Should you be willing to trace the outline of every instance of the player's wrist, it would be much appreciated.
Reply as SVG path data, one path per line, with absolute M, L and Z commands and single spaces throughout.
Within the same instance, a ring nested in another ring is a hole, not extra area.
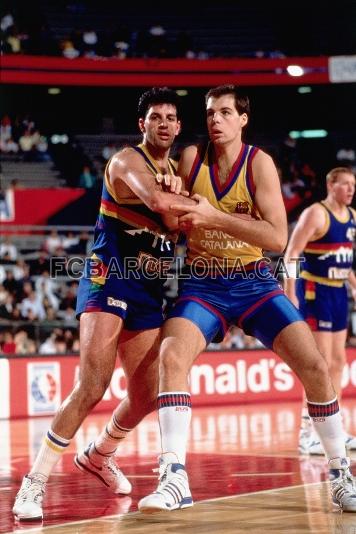
M 299 266 L 297 261 L 291 261 L 293 260 L 285 262 L 285 267 L 284 278 L 294 280 L 298 278 L 299 274 Z

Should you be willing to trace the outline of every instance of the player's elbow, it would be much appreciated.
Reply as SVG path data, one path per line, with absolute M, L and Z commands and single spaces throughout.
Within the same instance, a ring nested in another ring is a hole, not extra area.
M 288 237 L 286 232 L 285 235 L 282 233 L 280 234 L 275 236 L 274 243 L 274 247 L 272 250 L 275 252 L 279 253 L 283 253 L 287 245 Z

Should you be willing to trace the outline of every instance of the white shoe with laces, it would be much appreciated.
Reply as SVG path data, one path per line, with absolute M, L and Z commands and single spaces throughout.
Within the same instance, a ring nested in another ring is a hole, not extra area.
M 115 494 L 129 494 L 132 490 L 132 485 L 116 464 L 112 456 L 105 457 L 101 465 L 97 465 L 92 462 L 90 458 L 90 449 L 93 444 L 89 444 L 87 448 L 81 453 L 75 455 L 74 462 L 79 469 L 96 477 Z
M 14 505 L 12 511 L 18 520 L 41 520 L 43 517 L 42 503 L 45 490 L 46 483 L 36 478 L 26 474 L 23 479 L 20 489 L 16 496 Z
M 299 444 L 298 449 L 300 454 L 307 455 L 325 455 L 324 450 L 322 446 L 318 437 L 311 426 L 302 427 L 299 434 Z
M 334 458 L 329 461 L 329 476 L 331 487 L 331 491 L 333 503 L 337 505 L 345 512 L 356 512 L 356 485 L 352 474 L 349 468 L 350 464 L 350 458 Z
M 139 501 L 138 506 L 139 511 L 146 514 L 164 511 L 169 511 L 186 508 L 193 506 L 193 501 L 189 487 L 188 477 L 184 465 L 180 464 L 175 454 L 171 453 L 164 453 L 159 458 L 159 468 L 154 471 L 159 471 L 159 483 L 156 491 L 150 494 Z

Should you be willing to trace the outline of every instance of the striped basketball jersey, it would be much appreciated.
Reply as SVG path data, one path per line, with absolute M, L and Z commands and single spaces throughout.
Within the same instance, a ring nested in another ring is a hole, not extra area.
M 255 217 L 260 218 L 254 202 L 255 189 L 252 172 L 252 161 L 259 148 L 249 145 L 243 144 L 236 160 L 225 183 L 221 183 L 219 179 L 219 171 L 214 152 L 213 143 L 209 143 L 199 149 L 188 178 L 187 186 L 192 194 L 198 193 L 208 199 L 213 206 L 223 212 L 233 214 L 238 213 L 249 214 Z M 207 262 L 212 266 L 218 264 L 228 268 L 232 268 L 255 262 L 263 257 L 261 248 L 246 243 L 220 230 L 197 228 L 191 230 L 187 237 L 187 263 L 191 264 L 199 259 L 203 259 L 203 264 Z
M 324 208 L 326 216 L 326 222 L 323 235 L 317 239 L 308 242 L 303 253 L 305 261 L 302 265 L 301 277 L 305 279 L 331 286 L 341 287 L 349 275 L 353 261 L 353 245 L 356 233 L 356 227 L 355 212 L 351 209 L 347 207 L 347 216 L 345 220 L 340 220 L 327 206 L 323 201 L 320 205 Z
M 124 268 L 131 259 L 131 266 L 135 265 L 139 267 L 144 261 L 147 269 L 147 261 L 151 262 L 152 271 L 157 267 L 160 259 L 173 257 L 175 236 L 169 235 L 164 225 L 160 214 L 150 210 L 140 198 L 119 198 L 110 183 L 108 171 L 109 162 L 105 170 L 99 214 L 94 231 L 93 260 L 99 260 L 102 265 L 101 272 L 91 277 L 93 282 L 105 284 L 104 277 L 110 264 L 115 260 L 115 265 L 119 264 L 120 270 Z M 142 143 L 133 148 L 144 158 L 147 168 L 153 174 L 152 186 L 154 186 L 154 176 L 161 171 L 156 161 L 152 157 L 147 149 Z M 169 160 L 169 173 L 174 174 L 176 170 L 172 160 Z

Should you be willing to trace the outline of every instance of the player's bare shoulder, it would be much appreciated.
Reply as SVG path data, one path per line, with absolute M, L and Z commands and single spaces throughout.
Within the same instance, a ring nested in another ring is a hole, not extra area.
M 315 202 L 307 208 L 304 211 L 308 218 L 318 218 L 325 219 L 326 210 L 323 206 L 321 202 Z
M 184 148 L 181 154 L 188 158 L 195 158 L 196 155 L 200 147 L 200 145 L 198 144 L 192 144 L 194 145 L 189 145 Z
M 183 161 L 189 163 L 194 161 L 201 146 L 197 145 L 189 145 L 182 150 L 180 157 L 180 163 L 183 159 Z
M 146 167 L 143 157 L 132 147 L 128 146 L 123 148 L 113 155 L 107 167 L 107 178 L 117 197 L 124 198 L 136 198 L 137 194 L 133 190 L 131 182 L 132 182 L 132 178 L 146 172 Z
M 109 163 L 108 168 L 109 174 L 111 179 L 122 178 L 125 173 L 130 168 L 145 168 L 144 160 L 136 150 L 133 147 L 127 146 L 124 147 L 114 154 Z
M 177 174 L 183 178 L 183 179 L 188 177 L 193 164 L 197 155 L 199 151 L 199 145 L 189 145 L 183 149 L 180 155 L 179 163 L 178 167 Z
M 263 181 L 263 182 L 272 180 L 273 181 L 279 180 L 277 170 L 274 162 L 272 157 L 262 149 L 258 148 L 252 159 L 252 169 L 255 182 Z
M 316 239 L 320 237 L 324 233 L 327 220 L 327 213 L 325 209 L 320 202 L 316 202 L 304 210 L 301 215 L 299 220 L 298 225 L 303 227 L 305 230 L 309 229 L 313 231 L 312 239 Z

